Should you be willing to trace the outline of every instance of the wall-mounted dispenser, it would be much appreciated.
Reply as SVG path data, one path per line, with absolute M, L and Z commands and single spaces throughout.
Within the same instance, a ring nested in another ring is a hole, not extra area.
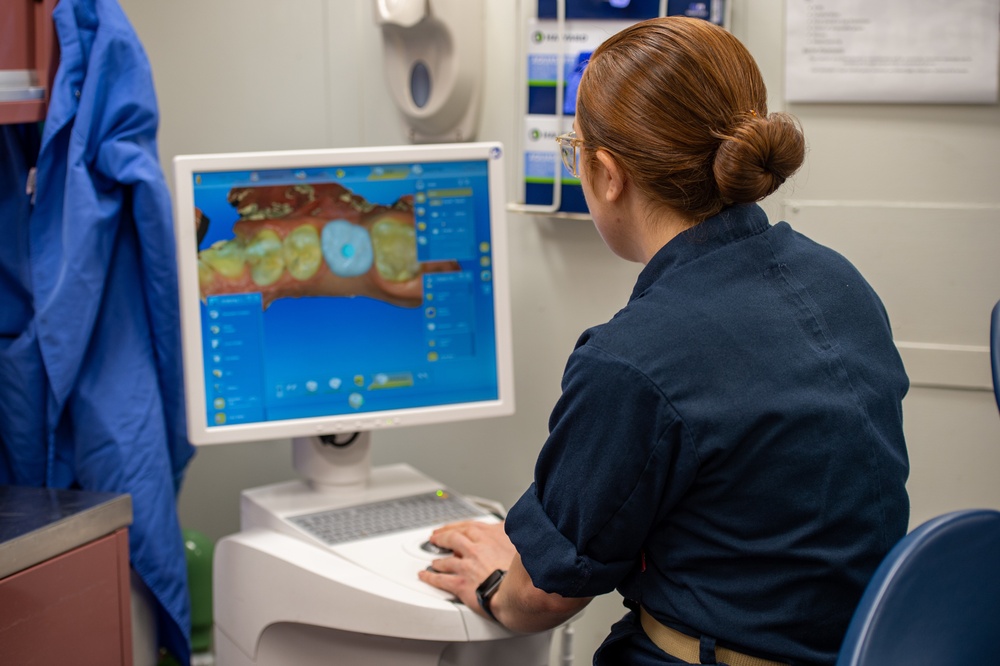
M 482 84 L 485 34 L 483 0 L 374 0 L 376 23 L 382 30 L 386 82 L 393 99 L 404 118 L 410 140 L 416 143 L 469 141 L 475 138 Z

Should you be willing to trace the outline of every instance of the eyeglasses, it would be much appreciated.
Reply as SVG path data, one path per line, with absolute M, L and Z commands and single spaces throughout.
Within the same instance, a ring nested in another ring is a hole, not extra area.
M 560 147 L 562 161 L 569 173 L 575 178 L 579 178 L 579 157 L 580 147 L 584 144 L 583 140 L 577 137 L 575 130 L 570 132 L 557 136 L 555 140 Z

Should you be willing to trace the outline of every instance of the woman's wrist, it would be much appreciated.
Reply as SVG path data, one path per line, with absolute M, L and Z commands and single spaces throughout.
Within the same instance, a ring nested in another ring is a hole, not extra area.
M 499 623 L 499 621 L 496 617 L 491 606 L 493 598 L 499 588 L 508 571 L 501 569 L 497 569 L 490 574 L 476 589 L 476 597 L 480 607 L 487 616 L 493 620 Z

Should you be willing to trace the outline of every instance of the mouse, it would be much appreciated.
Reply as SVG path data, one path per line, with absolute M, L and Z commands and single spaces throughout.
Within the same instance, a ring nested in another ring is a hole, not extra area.
M 432 554 L 446 556 L 452 554 L 452 550 L 435 545 L 428 540 L 419 545 L 421 549 Z

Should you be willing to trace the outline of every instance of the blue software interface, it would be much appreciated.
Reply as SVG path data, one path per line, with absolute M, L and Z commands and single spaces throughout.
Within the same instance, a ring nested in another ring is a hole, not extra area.
M 207 419 L 210 427 L 334 415 L 358 414 L 498 399 L 487 162 L 483 161 L 445 162 L 196 173 L 193 180 L 198 236 L 198 263 Z

